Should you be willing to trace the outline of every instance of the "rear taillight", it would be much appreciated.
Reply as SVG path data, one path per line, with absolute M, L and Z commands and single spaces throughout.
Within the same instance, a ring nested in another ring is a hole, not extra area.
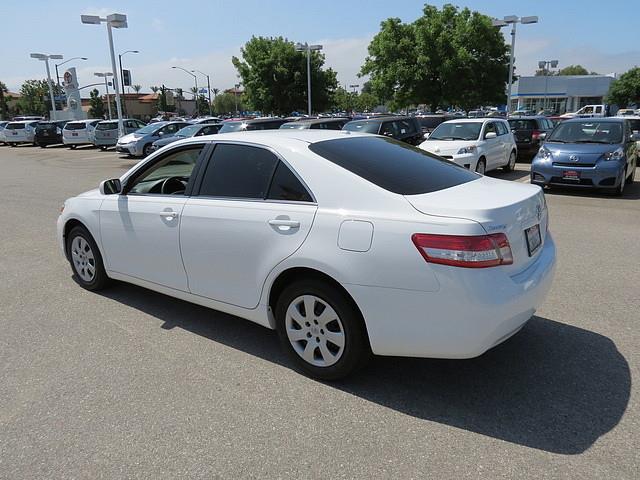
M 427 262 L 469 268 L 482 268 L 513 264 L 512 252 L 507 238 L 504 233 L 476 236 L 441 235 L 416 233 L 412 235 L 412 241 Z
M 533 141 L 534 140 L 539 140 L 542 132 L 538 130 L 533 130 L 531 136 Z

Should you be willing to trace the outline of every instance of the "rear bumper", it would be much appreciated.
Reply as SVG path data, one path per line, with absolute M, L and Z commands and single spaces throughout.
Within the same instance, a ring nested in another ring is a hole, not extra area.
M 117 143 L 117 139 L 113 138 L 94 138 L 93 144 L 96 146 L 115 146 Z
M 499 267 L 484 269 L 467 269 L 433 265 L 441 287 L 439 291 L 430 293 L 409 290 L 349 285 L 345 286 L 363 312 L 373 353 L 380 355 L 443 358 L 470 358 L 478 356 L 511 336 L 524 326 L 544 300 L 551 286 L 555 271 L 556 255 L 555 244 L 549 232 L 543 247 L 535 261 L 523 272 L 510 276 Z
M 76 137 L 63 137 L 63 144 L 68 145 L 77 145 L 92 144 L 88 137 L 84 136 L 80 136 Z
M 63 143 L 62 137 L 58 136 L 53 135 L 55 136 L 36 136 L 35 138 L 35 142 L 39 145 L 50 145 L 59 144 Z
M 617 187 L 624 178 L 623 173 L 625 169 L 626 161 L 599 161 L 593 166 L 580 166 L 579 164 L 568 166 L 559 166 L 555 165 L 550 161 L 534 161 L 531 168 L 531 183 L 543 186 L 553 185 L 583 188 L 612 188 Z M 563 179 L 563 171 L 571 170 L 579 172 L 580 180 L 571 180 Z

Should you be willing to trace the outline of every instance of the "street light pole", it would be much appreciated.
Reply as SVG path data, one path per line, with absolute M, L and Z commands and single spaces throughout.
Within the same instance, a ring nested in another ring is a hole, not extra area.
M 45 62 L 47 77 L 50 99 L 52 110 L 51 112 L 52 120 L 56 121 L 56 110 L 54 94 L 53 89 L 53 83 L 51 77 L 49 63 L 49 59 L 63 59 L 63 55 L 52 55 L 37 53 L 31 53 L 29 57 L 44 61 Z
M 210 77 L 209 75 L 204 73 L 198 70 L 192 70 L 192 72 L 197 72 L 206 77 L 207 79 L 208 100 L 209 106 L 209 115 L 212 116 L 212 109 L 211 96 Z
M 234 85 L 234 96 L 235 104 L 236 118 L 239 114 L 238 109 L 237 94 L 240 87 L 240 83 L 238 83 Z
M 127 28 L 127 17 L 123 14 L 112 14 L 104 18 L 93 15 L 81 15 L 81 22 L 87 24 L 95 24 L 106 23 L 107 27 L 108 36 L 112 68 L 113 84 L 115 92 L 116 102 L 116 106 L 118 117 L 118 126 L 119 136 L 124 136 L 125 132 L 124 133 L 122 110 L 118 77 L 117 72 L 112 32 L 112 28 Z
M 501 20 L 497 19 L 492 20 L 492 25 L 496 27 L 501 28 L 509 24 L 512 24 L 511 37 L 511 43 L 508 80 L 506 113 L 511 112 L 511 94 L 513 79 L 513 69 L 515 57 L 514 54 L 515 50 L 516 30 L 516 24 L 518 23 L 527 24 L 538 23 L 538 17 L 536 16 L 519 17 L 514 15 L 506 16 Z
M 543 73 L 545 77 L 545 91 L 543 101 L 543 110 L 546 110 L 548 90 L 548 79 L 550 68 L 556 68 L 558 65 L 558 60 L 543 60 L 538 62 L 539 68 L 543 70 Z
M 106 72 L 102 73 L 101 72 L 97 72 L 93 74 L 98 77 L 104 77 L 104 81 L 105 85 L 108 110 L 109 121 L 110 120 L 112 120 L 112 113 L 109 95 L 108 84 L 108 77 L 114 75 L 110 72 Z
M 118 53 L 119 67 L 119 72 L 122 88 L 122 92 L 124 96 L 125 85 L 122 64 L 122 56 L 126 55 L 128 53 L 134 53 L 136 54 L 140 52 L 137 50 L 128 50 L 124 52 L 119 54 Z M 125 96 L 125 100 L 123 103 L 123 109 L 125 112 L 125 116 L 126 114 L 126 98 Z
M 195 111 L 196 115 L 199 115 L 198 106 L 198 91 L 197 76 L 193 73 L 181 67 L 175 66 L 170 67 L 173 69 L 178 69 L 183 71 L 190 75 L 194 78 L 195 86 L 194 98 L 195 102 Z
M 89 58 L 85 57 L 74 57 L 58 64 L 55 64 L 56 76 L 58 88 L 59 87 L 61 86 L 60 81 L 59 73 L 58 71 L 58 67 L 69 62 L 73 60 L 86 60 Z
M 305 42 L 304 44 L 298 43 L 296 45 L 296 51 L 306 51 L 307 57 L 307 84 L 308 110 L 308 114 L 309 118 L 312 114 L 311 85 L 311 52 L 320 50 L 324 47 L 321 45 L 310 45 Z

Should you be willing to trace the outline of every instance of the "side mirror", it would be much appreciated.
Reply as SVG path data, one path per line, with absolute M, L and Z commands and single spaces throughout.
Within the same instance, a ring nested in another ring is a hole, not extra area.
M 484 138 L 486 139 L 490 139 L 498 137 L 496 136 L 498 135 L 494 132 L 489 132 L 487 133 L 486 133 Z
M 546 132 L 543 132 L 539 134 L 539 138 L 540 140 L 544 140 L 545 139 L 547 134 Z
M 116 178 L 117 179 L 111 179 L 102 181 L 99 186 L 99 190 L 102 195 L 107 195 L 120 194 L 122 191 L 122 185 L 120 179 Z
M 425 139 L 428 139 L 430 135 L 430 133 L 429 132 L 425 132 L 423 135 L 424 140 Z
M 640 133 L 636 132 L 632 134 L 630 138 L 631 141 L 639 142 L 640 140 Z

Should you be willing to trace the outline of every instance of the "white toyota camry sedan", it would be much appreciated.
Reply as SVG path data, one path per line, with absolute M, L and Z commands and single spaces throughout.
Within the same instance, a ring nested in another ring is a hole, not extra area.
M 295 364 L 312 377 L 333 379 L 345 376 L 364 363 L 370 355 L 458 358 L 476 357 L 519 331 L 535 312 L 549 290 L 555 270 L 555 245 L 548 228 L 548 212 L 542 190 L 537 186 L 508 182 L 485 177 L 414 147 L 386 137 L 338 131 L 284 130 L 221 134 L 182 140 L 159 150 L 118 179 L 104 180 L 99 188 L 66 200 L 57 224 L 60 245 L 79 284 L 92 291 L 106 287 L 111 280 L 124 281 L 253 321 L 276 331 Z

